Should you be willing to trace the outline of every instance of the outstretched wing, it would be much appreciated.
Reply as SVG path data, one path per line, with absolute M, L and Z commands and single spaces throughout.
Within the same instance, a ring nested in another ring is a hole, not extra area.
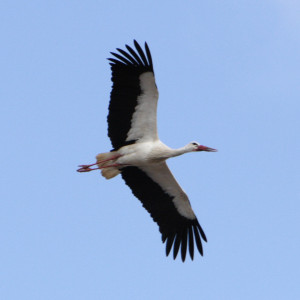
M 206 241 L 206 237 L 192 209 L 188 198 L 175 179 L 169 169 L 166 163 L 163 163 L 145 167 L 126 167 L 121 170 L 122 176 L 126 183 L 131 189 L 133 193 L 142 203 L 145 208 L 150 214 L 154 221 L 158 224 L 162 237 L 162 241 L 166 243 L 166 255 L 168 256 L 173 247 L 173 257 L 176 257 L 181 246 L 181 253 L 182 261 L 186 260 L 185 259 L 188 245 L 190 256 L 192 260 L 194 256 L 194 240 L 201 255 L 203 255 L 203 251 L 201 238 Z
M 117 149 L 125 145 L 131 144 L 138 140 L 153 140 L 157 139 L 156 115 L 158 94 L 154 76 L 153 65 L 150 51 L 146 42 L 145 45 L 145 53 L 138 43 L 134 40 L 135 50 L 126 45 L 127 51 L 121 49 L 117 49 L 118 53 L 110 53 L 116 58 L 109 58 L 112 72 L 112 81 L 113 83 L 109 107 L 108 124 L 108 135 L 111 140 L 113 147 Z

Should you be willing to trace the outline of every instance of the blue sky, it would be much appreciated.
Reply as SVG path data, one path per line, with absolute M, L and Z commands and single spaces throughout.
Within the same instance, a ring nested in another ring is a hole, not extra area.
M 300 47 L 300 4 L 296 1 L 145 1 L 4 1 L 0 3 L 1 63 L 1 125 L 0 256 L 0 299 L 231 299 L 299 299 L 300 201 L 299 175 Z M 173 148 L 180 147 L 193 140 L 218 149 L 219 153 L 192 153 L 169 161 L 170 167 L 187 194 L 208 238 L 208 243 L 204 245 L 204 257 L 196 256 L 192 263 L 189 259 L 184 263 L 165 256 L 165 250 L 157 227 L 120 178 L 107 181 L 96 172 L 81 174 L 76 172 L 77 164 L 93 162 L 96 154 L 110 150 L 106 121 L 108 103 L 111 86 L 109 65 L 106 59 L 115 48 L 130 44 L 135 37 L 140 43 L 147 41 L 152 53 L 157 83 L 160 93 L 158 121 L 160 139 Z

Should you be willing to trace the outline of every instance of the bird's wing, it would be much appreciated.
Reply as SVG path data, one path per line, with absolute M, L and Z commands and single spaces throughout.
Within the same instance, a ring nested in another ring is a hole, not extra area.
M 156 122 L 156 115 L 158 95 L 158 91 L 155 82 L 152 59 L 147 43 L 145 43 L 145 53 L 138 43 L 134 41 L 135 50 L 126 45 L 127 51 L 121 49 L 117 49 L 120 54 L 116 53 L 110 53 L 116 58 L 109 58 L 112 72 L 112 81 L 113 83 L 109 107 L 108 122 L 108 135 L 111 140 L 113 146 L 116 150 L 121 147 L 135 142 L 138 140 L 158 140 Z
M 154 221 L 158 224 L 162 237 L 162 241 L 166 243 L 166 255 L 168 255 L 173 247 L 173 257 L 176 257 L 181 246 L 181 255 L 183 262 L 185 259 L 188 245 L 190 255 L 192 260 L 194 255 L 194 240 L 200 253 L 203 256 L 201 237 L 206 242 L 206 237 L 192 209 L 188 198 L 175 179 L 169 169 L 166 163 L 162 163 L 144 167 L 126 167 L 122 169 L 121 174 L 126 183 L 131 189 L 133 193 L 142 203 L 145 208 L 150 214 Z

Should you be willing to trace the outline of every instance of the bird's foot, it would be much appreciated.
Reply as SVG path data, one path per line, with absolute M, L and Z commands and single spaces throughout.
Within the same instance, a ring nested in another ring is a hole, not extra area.
M 99 169 L 100 168 L 92 168 L 90 167 L 95 165 L 97 164 L 92 164 L 90 165 L 79 165 L 80 168 L 76 170 L 78 171 L 76 172 L 88 172 Z

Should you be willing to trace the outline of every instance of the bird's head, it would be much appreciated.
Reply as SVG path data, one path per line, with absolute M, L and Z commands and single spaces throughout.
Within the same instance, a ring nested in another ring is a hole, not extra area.
M 208 147 L 203 145 L 198 144 L 200 143 L 195 142 L 191 142 L 189 145 L 191 149 L 191 151 L 200 151 L 213 152 L 217 152 L 217 150 L 213 148 Z

